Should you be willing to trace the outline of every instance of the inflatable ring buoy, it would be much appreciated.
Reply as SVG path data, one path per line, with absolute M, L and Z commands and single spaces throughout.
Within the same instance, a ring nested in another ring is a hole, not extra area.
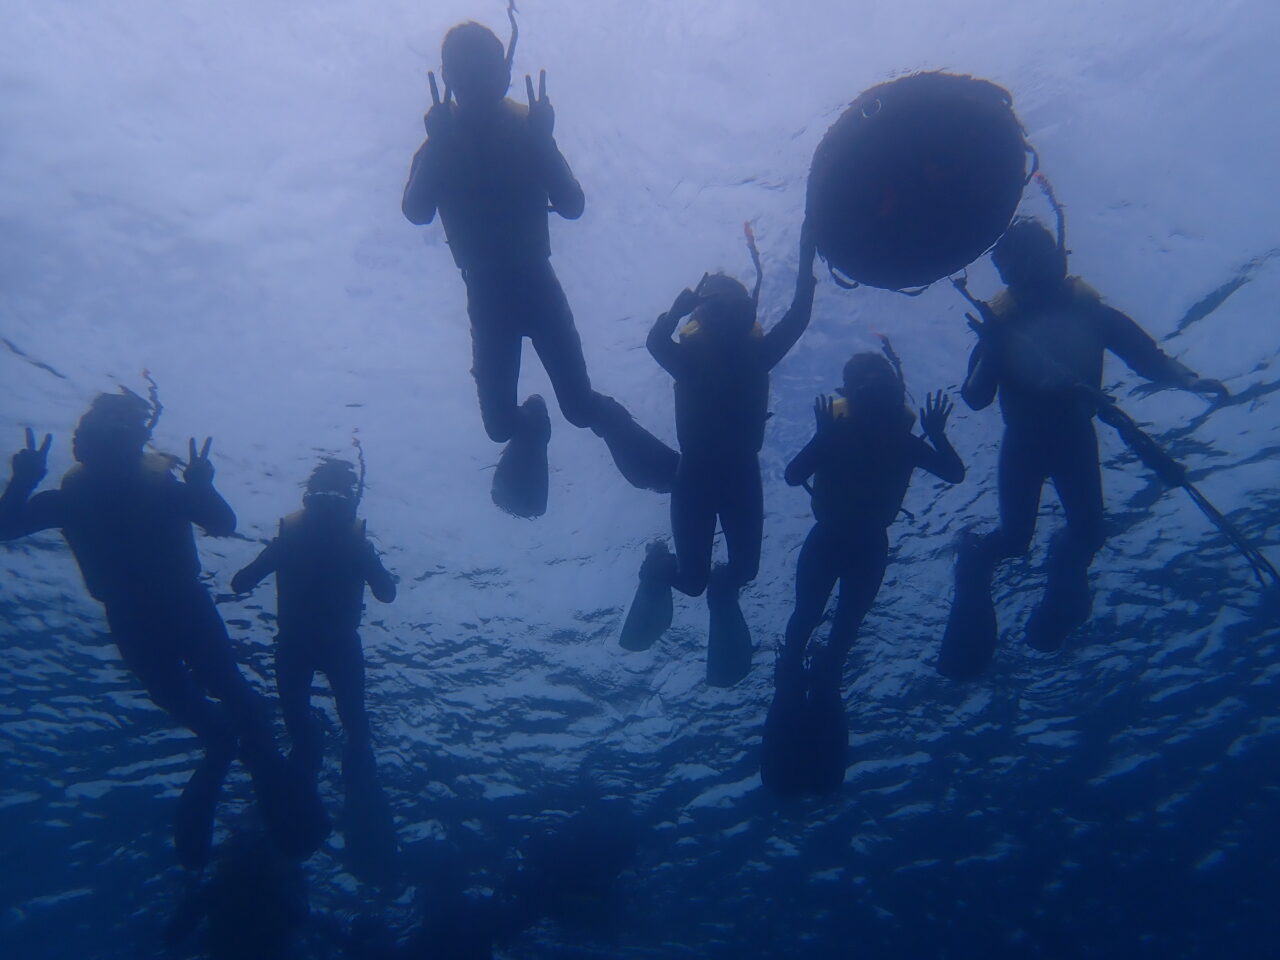
M 993 245 L 1009 224 L 1025 187 L 1027 144 L 1008 91 L 983 79 L 931 71 L 910 75 L 874 86 L 861 94 L 829 129 L 815 152 L 808 181 L 806 212 L 819 251 L 830 266 L 855 282 L 892 290 L 928 285 L 967 266 Z

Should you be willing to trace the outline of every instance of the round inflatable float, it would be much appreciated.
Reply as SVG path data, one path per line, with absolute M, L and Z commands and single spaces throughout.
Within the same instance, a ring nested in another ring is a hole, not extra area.
M 829 129 L 815 152 L 808 182 L 806 213 L 820 253 L 832 268 L 850 281 L 892 290 L 924 286 L 956 272 L 984 254 L 1010 223 L 1027 180 L 1027 144 L 1008 91 L 990 82 L 967 76 L 929 71 L 878 84 L 862 93 Z

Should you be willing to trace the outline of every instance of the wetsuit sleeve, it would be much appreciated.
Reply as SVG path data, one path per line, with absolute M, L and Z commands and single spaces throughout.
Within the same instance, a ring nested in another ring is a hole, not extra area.
M 785 470 L 784 477 L 787 484 L 791 486 L 801 486 L 816 473 L 822 459 L 825 445 L 816 433 L 806 446 L 790 461 Z
M 243 594 L 251 592 L 263 579 L 277 570 L 281 549 L 279 538 L 272 540 L 253 561 L 234 575 L 231 581 L 232 593 Z
M 375 598 L 381 602 L 388 603 L 394 601 L 396 594 L 396 585 L 394 577 L 386 570 L 372 543 L 366 539 L 364 543 L 365 554 L 363 564 L 364 578 Z
M 547 141 L 536 146 L 542 170 L 543 185 L 547 192 L 551 209 L 565 219 L 574 220 L 581 216 L 585 208 L 585 193 L 553 139 Z
M 683 356 L 680 345 L 671 338 L 680 319 L 668 312 L 660 315 L 655 322 L 647 337 L 646 346 L 656 362 L 673 377 L 679 379 L 683 372 Z
M 0 541 L 12 540 L 44 530 L 59 528 L 65 525 L 65 494 L 59 490 L 45 491 L 31 497 L 31 491 L 10 483 L 0 499 Z
M 179 487 L 182 500 L 184 518 L 198 525 L 208 534 L 215 537 L 228 536 L 234 533 L 236 525 L 236 517 L 231 507 L 215 489 L 211 483 L 194 484 L 182 482 Z
M 784 316 L 765 336 L 763 342 L 763 361 L 766 370 L 770 370 L 779 363 L 795 344 L 807 328 L 811 317 L 816 281 L 810 270 L 807 274 L 803 269 L 797 279 L 796 288 L 792 303 Z
M 1198 378 L 1195 373 L 1160 350 L 1156 343 L 1138 324 L 1125 314 L 1111 307 L 1103 305 L 1100 309 L 1105 343 L 1129 368 L 1139 375 L 1157 384 L 1172 387 L 1188 388 Z
M 963 462 L 946 437 L 933 437 L 930 441 L 923 438 L 916 437 L 916 455 L 915 466 L 925 470 L 947 483 L 954 484 L 964 480 L 966 471 Z
M 990 343 L 980 340 L 970 355 L 967 375 L 961 390 L 961 394 L 967 405 L 974 410 L 980 410 L 990 405 L 995 398 L 999 384 L 998 369 L 998 360 Z
M 402 213 L 412 224 L 423 225 L 431 223 L 436 214 L 440 189 L 440 159 L 438 146 L 434 147 L 428 138 L 414 155 L 408 180 L 402 198 Z

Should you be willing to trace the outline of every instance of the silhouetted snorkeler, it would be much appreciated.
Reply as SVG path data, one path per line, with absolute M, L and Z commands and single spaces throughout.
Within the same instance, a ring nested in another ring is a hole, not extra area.
M 260 808 L 277 846 L 291 856 L 310 855 L 326 837 L 329 828 L 313 786 L 291 777 L 273 744 L 268 706 L 238 671 L 222 619 L 199 578 L 201 568 L 191 528 L 193 522 L 215 537 L 231 535 L 236 523 L 232 510 L 214 488 L 209 439 L 198 453 L 193 438 L 181 483 L 172 474 L 176 458 L 143 450 L 150 437 L 149 404 L 128 390 L 96 397 L 74 431 L 73 450 L 77 463 L 64 475 L 60 489 L 31 495 L 45 474 L 50 435 L 38 448 L 28 427 L 26 448 L 14 455 L 12 479 L 0 500 L 0 539 L 10 540 L 48 529 L 60 529 L 76 559 L 90 595 L 101 602 L 120 655 L 159 707 L 197 734 L 205 754 L 179 800 L 174 839 L 180 862 L 194 868 L 208 860 L 217 797 L 230 764 L 238 752 L 251 774 Z
M 1093 601 L 1087 571 L 1105 536 L 1101 475 L 1093 420 L 1106 350 L 1114 352 L 1137 374 L 1158 384 L 1223 398 L 1228 392 L 1220 381 L 1204 379 L 1164 353 L 1129 316 L 1103 303 L 1099 295 L 1079 278 L 1068 276 L 1066 249 L 1040 221 L 1019 217 L 996 245 L 991 257 L 1007 288 L 971 324 L 979 336 L 961 394 L 972 409 L 986 408 L 998 394 L 1005 426 L 998 467 L 1000 527 L 986 534 L 962 533 L 957 547 L 956 590 L 937 666 L 939 673 L 957 680 L 979 676 L 993 657 L 998 631 L 990 584 L 997 563 L 1026 553 L 1034 533 L 1043 483 L 1052 479 L 1066 515 L 1066 527 L 1053 536 L 1048 556 L 1046 589 L 1027 625 L 1026 641 L 1037 650 L 1052 652 L 1089 617 Z
M 751 639 L 738 605 L 738 593 L 758 572 L 763 526 L 763 502 L 759 458 L 768 412 L 770 372 L 794 345 L 809 324 L 815 286 L 812 267 L 815 251 L 808 229 L 803 228 L 794 298 L 784 317 L 766 334 L 757 322 L 757 302 L 738 281 L 721 274 L 705 275 L 695 290 L 684 289 L 651 329 L 646 345 L 657 362 L 674 378 L 677 435 L 681 454 L 671 497 L 671 517 L 675 556 L 661 540 L 651 544 L 640 571 L 640 582 L 620 640 L 626 649 L 646 649 L 671 625 L 671 587 L 693 597 L 707 590 L 710 619 L 707 678 L 712 685 L 731 686 L 750 671 Z M 728 563 L 711 570 L 717 519 L 725 535 Z M 671 338 L 682 318 L 693 315 L 677 343 Z
M 527 107 L 505 97 L 512 77 L 500 40 L 487 28 L 470 21 L 453 27 L 443 40 L 442 57 L 446 94 L 425 115 L 427 139 L 415 156 L 401 206 L 411 223 L 430 224 L 438 209 L 449 246 L 466 285 L 473 346 L 473 369 L 485 430 L 493 441 L 506 444 L 493 480 L 493 501 L 511 514 L 533 518 L 545 512 L 547 500 L 547 446 L 551 427 L 543 399 L 535 394 L 516 404 L 523 337 L 530 338 L 552 383 L 563 415 L 576 426 L 589 428 L 604 439 L 621 473 L 633 486 L 665 492 L 671 489 L 677 454 L 638 425 L 617 401 L 592 389 L 571 310 L 549 260 L 548 208 L 569 220 L 582 216 L 585 195 L 553 139 L 555 115 L 545 89 L 545 71 L 535 96 L 532 80 L 526 77 Z
M 305 878 L 298 863 L 282 857 L 264 836 L 252 831 L 234 832 L 217 854 L 212 877 L 189 892 L 179 905 L 165 932 L 165 945 L 171 949 L 180 946 L 193 935 L 203 920 L 206 926 L 209 960 L 279 960 L 292 955 L 289 950 L 310 912 Z
M 779 795 L 830 791 L 843 782 L 848 736 L 841 687 L 846 656 L 882 584 L 888 557 L 887 529 L 898 515 L 914 470 L 920 468 L 951 484 L 965 477 L 965 467 L 944 433 L 952 407 L 941 392 L 928 396 L 920 417 L 925 437 L 916 436 L 899 369 L 880 353 L 857 353 L 845 365 L 839 399 L 819 395 L 814 406 L 816 425 L 814 436 L 789 464 L 784 477 L 790 486 L 805 485 L 813 477 L 812 506 L 816 522 L 801 548 L 796 569 L 796 602 L 775 667 L 775 694 L 764 729 L 761 768 L 764 785 Z M 826 645 L 811 651 L 810 636 L 823 620 L 824 608 L 837 581 L 841 587 Z M 885 351 L 896 361 L 887 342 Z
M 322 762 L 323 732 L 310 706 L 312 679 L 317 670 L 327 676 L 347 739 L 342 760 L 346 802 L 343 824 L 345 837 L 344 852 L 354 873 L 368 880 L 385 881 L 393 877 L 396 842 L 390 809 L 377 781 L 365 703 L 365 667 L 359 629 L 366 583 L 379 601 L 390 604 L 396 597 L 396 585 L 367 536 L 365 521 L 357 519 L 361 481 L 351 462 L 327 457 L 315 468 L 307 482 L 302 509 L 280 520 L 277 536 L 231 580 L 234 593 L 246 594 L 272 572 L 276 576 L 278 630 L 275 654 L 277 687 L 292 745 L 291 762 L 313 784 Z

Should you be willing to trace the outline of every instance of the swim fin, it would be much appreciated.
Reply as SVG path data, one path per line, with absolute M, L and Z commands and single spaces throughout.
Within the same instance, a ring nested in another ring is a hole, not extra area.
M 212 837 L 218 798 L 235 753 L 236 740 L 230 737 L 227 742 L 207 747 L 205 755 L 185 786 L 179 798 L 175 819 L 174 836 L 175 851 L 180 864 L 187 869 L 200 869 L 208 863 L 212 847 Z
M 640 569 L 638 586 L 623 626 L 619 642 L 624 649 L 632 651 L 646 650 L 663 635 L 670 626 L 673 618 L 672 580 L 676 571 L 676 558 L 670 553 L 665 541 L 656 540 L 648 545 L 646 555 Z
M 521 408 L 521 428 L 507 443 L 501 455 L 493 477 L 491 495 L 494 503 L 509 514 L 530 519 L 541 516 L 546 512 L 548 497 L 548 471 L 547 448 L 550 437 L 550 422 L 545 402 L 540 395 L 530 395 Z
M 348 744 L 343 757 L 343 776 L 345 784 L 345 800 L 342 821 L 344 839 L 343 860 L 350 872 L 361 880 L 383 886 L 394 883 L 398 873 L 398 844 L 390 805 L 376 777 L 375 761 L 371 752 L 353 750 Z
M 1048 580 L 1042 601 L 1033 611 L 1027 625 L 1026 640 L 1031 647 L 1042 652 L 1051 653 L 1060 650 L 1067 636 L 1088 621 L 1092 611 L 1092 593 L 1088 578 L 1088 567 L 1093 554 L 1077 548 L 1069 530 L 1057 533 L 1051 545 L 1048 560 Z
M 668 494 L 672 489 L 679 457 L 678 453 L 637 423 L 626 409 L 614 398 L 597 394 L 597 413 L 593 431 L 604 440 L 617 467 L 628 483 L 637 488 Z
M 992 568 L 983 555 L 982 538 L 966 530 L 960 537 L 955 568 L 955 592 L 936 667 L 940 674 L 952 680 L 969 680 L 977 678 L 987 667 L 993 658 L 997 640 L 997 620 L 991 593 Z
M 810 756 L 809 775 L 809 791 L 816 794 L 831 793 L 843 785 L 847 764 L 848 742 L 848 724 L 840 687 L 840 676 L 817 675 L 811 665 L 807 703 L 807 750 Z
M 764 786 L 778 797 L 791 797 L 808 793 L 810 777 L 805 755 L 805 719 L 807 712 L 805 671 L 800 657 L 782 654 L 775 665 L 775 693 L 766 717 L 761 746 L 761 776 Z
M 750 672 L 752 657 L 752 643 L 749 630 L 739 606 L 739 586 L 730 582 L 726 574 L 728 569 L 718 564 L 712 571 L 707 590 L 707 598 L 709 613 L 709 632 L 706 673 L 707 682 L 712 686 L 725 687 L 733 686 Z

